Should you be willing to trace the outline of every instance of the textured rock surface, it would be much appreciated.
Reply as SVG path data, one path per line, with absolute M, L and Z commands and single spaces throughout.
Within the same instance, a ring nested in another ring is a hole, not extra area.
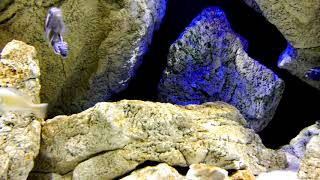
M 241 169 L 247 167 L 255 173 L 285 166 L 286 162 L 284 154 L 265 148 L 262 144 L 260 139 L 252 130 L 243 127 L 245 121 L 237 109 L 222 102 L 187 106 L 183 107 L 170 104 L 123 100 L 116 103 L 99 103 L 95 106 L 81 113 L 70 116 L 58 116 L 45 122 L 42 128 L 42 137 L 41 148 L 35 168 L 36 172 L 52 172 L 63 174 L 73 170 L 73 179 L 86 179 L 90 178 L 99 179 L 116 177 L 132 170 L 138 165 L 147 160 L 167 163 L 170 165 L 185 166 L 201 162 L 221 167 L 227 169 Z
M 133 75 L 140 62 L 141 57 L 145 52 L 152 38 L 153 30 L 158 27 L 164 14 L 165 8 L 166 0 L 123 0 L 119 1 L 79 0 L 70 0 L 66 1 L 60 0 L 37 1 L 17 0 L 7 6 L 7 7 L 0 15 L 0 49 L 9 41 L 15 38 L 23 41 L 36 47 L 42 73 L 41 79 L 42 83 L 41 97 L 42 101 L 47 102 L 51 105 L 55 104 L 55 106 L 50 108 L 52 112 L 60 113 L 61 108 L 66 113 L 79 111 L 100 101 L 106 100 L 110 95 L 121 90 L 126 87 L 128 82 Z M 69 57 L 63 61 L 59 56 L 55 55 L 44 38 L 44 30 L 43 26 L 48 8 L 52 6 L 60 6 L 64 14 L 64 19 L 66 26 L 66 31 L 63 35 L 64 39 L 69 45 Z
M 189 166 L 191 167 L 190 168 L 186 175 L 186 179 L 189 180 L 227 180 L 228 176 L 228 171 L 225 170 L 218 167 L 216 167 L 204 164 L 193 164 Z
M 304 157 L 301 163 L 300 168 L 298 173 L 299 179 L 305 179 L 312 180 L 319 179 L 320 175 L 320 135 L 315 135 L 317 136 L 312 137 L 306 147 L 306 149 Z
M 49 173 L 45 174 L 39 173 L 30 173 L 28 177 L 28 180 L 72 180 L 72 173 L 67 173 L 69 174 L 63 175 L 64 176 L 54 173 Z
M 205 10 L 197 17 L 180 37 L 170 48 L 168 58 L 168 65 L 163 75 L 163 78 L 159 87 L 159 97 L 161 101 L 185 105 L 186 104 L 198 104 L 210 101 L 223 101 L 231 104 L 238 108 L 244 116 L 250 127 L 257 131 L 262 130 L 272 118 L 279 102 L 284 88 L 284 83 L 273 72 L 249 57 L 244 50 L 240 37 L 233 32 L 223 12 L 217 8 L 210 8 Z
M 279 1 L 271 0 L 244 0 L 247 4 L 257 11 L 263 14 L 271 23 L 275 25 L 288 41 L 290 45 L 288 47 L 280 58 L 278 65 L 281 68 L 287 69 L 288 71 L 314 87 L 320 89 L 320 82 L 309 80 L 304 77 L 305 72 L 312 67 L 319 67 L 320 65 L 320 24 L 320 0 L 283 0 Z
M 255 3 L 251 2 L 254 0 L 243 0 L 249 5 L 254 5 L 254 9 L 257 9 L 255 5 L 258 5 L 264 16 L 273 24 L 274 24 L 290 43 L 296 48 L 311 48 L 320 46 L 320 18 L 319 20 L 320 12 L 320 0 L 269 0 L 255 0 Z
M 286 49 L 282 54 L 279 59 L 278 66 L 281 68 L 286 69 L 294 75 L 295 75 L 312 86 L 320 90 L 320 81 L 316 81 L 309 79 L 305 77 L 305 73 L 311 68 L 316 67 L 320 67 L 320 47 L 314 48 L 309 48 L 301 49 L 297 48 L 297 49 L 294 48 L 290 45 L 288 45 Z
M 254 180 L 256 179 L 254 175 L 253 175 L 251 171 L 247 170 L 238 170 L 238 171 L 231 175 L 230 174 L 230 179 L 233 180 Z
M 40 146 L 40 136 L 41 126 L 39 121 L 34 116 L 29 113 L 12 113 L 8 112 L 1 115 L 0 120 L 0 179 L 4 179 L 17 180 L 26 179 L 34 164 L 34 159 L 38 154 Z M 40 73 L 37 59 L 35 59 L 36 53 L 35 48 L 19 41 L 14 40 L 6 45 L 1 53 L 0 66 L 0 87 L 11 87 L 16 88 L 32 97 L 35 103 L 39 103 L 39 96 L 40 88 L 39 79 Z
M 130 174 L 130 175 L 123 178 L 120 180 L 152 180 L 150 179 L 159 180 L 184 180 L 183 176 L 178 173 L 178 171 L 164 163 L 158 165 L 157 166 L 151 167 L 150 166 L 134 172 Z

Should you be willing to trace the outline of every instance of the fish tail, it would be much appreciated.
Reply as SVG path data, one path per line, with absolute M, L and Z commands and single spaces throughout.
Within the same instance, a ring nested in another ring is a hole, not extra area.
M 46 103 L 42 103 L 44 104 L 34 104 L 32 110 L 33 108 L 33 112 L 37 118 L 45 118 L 47 110 L 48 104 Z

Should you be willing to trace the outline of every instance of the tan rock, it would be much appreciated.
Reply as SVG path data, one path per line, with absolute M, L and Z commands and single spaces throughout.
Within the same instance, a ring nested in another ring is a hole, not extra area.
M 135 72 L 141 61 L 141 59 L 151 41 L 153 30 L 158 27 L 164 14 L 165 8 L 165 0 L 124 0 L 120 1 L 78 0 L 49 0 L 45 1 L 41 0 L 32 1 L 26 0 L 15 0 L 13 3 L 6 5 L 6 9 L 0 13 L 0 49 L 9 41 L 13 39 L 18 39 L 34 46 L 38 52 L 38 57 L 42 73 L 41 80 L 42 85 L 41 94 L 42 101 L 49 102 L 50 110 L 53 114 L 64 114 L 64 112 L 79 112 L 93 105 L 97 102 L 104 101 L 114 93 L 124 89 Z M 69 54 L 67 58 L 63 60 L 53 52 L 44 38 L 44 27 L 43 27 L 48 9 L 53 6 L 57 6 L 62 9 L 66 26 L 66 31 L 63 35 L 64 40 L 69 44 Z
M 231 180 L 254 180 L 256 179 L 252 172 L 248 170 L 239 170 L 233 174 L 229 177 L 230 179 Z
M 28 177 L 28 180 L 72 180 L 72 172 L 65 175 L 61 175 L 54 173 L 33 173 L 31 172 Z
M 173 168 L 164 163 L 162 163 L 156 166 L 152 167 L 150 167 L 150 166 L 137 171 L 135 171 L 128 176 L 125 177 L 120 180 L 184 180 L 185 178 L 181 175 Z
M 34 164 L 34 159 L 38 154 L 40 146 L 40 135 L 41 127 L 40 122 L 31 113 L 14 113 L 8 112 L 1 115 L 0 120 L 0 175 L 1 179 L 20 180 L 26 179 Z M 39 103 L 40 84 L 39 83 L 40 73 L 36 56 L 35 48 L 22 42 L 13 40 L 13 41 L 7 44 L 1 53 L 0 66 L 0 87 L 12 87 L 18 89 L 24 93 L 30 95 L 33 99 L 33 103 Z
M 244 128 L 245 121 L 237 109 L 231 106 L 221 102 L 200 105 L 178 106 L 162 103 L 123 100 L 115 103 L 99 103 L 95 106 L 81 113 L 70 116 L 59 116 L 46 121 L 43 125 L 41 149 L 35 169 L 39 172 L 52 172 L 63 174 L 73 170 L 73 179 L 101 179 L 114 178 L 133 170 L 138 165 L 147 160 L 160 162 L 164 162 L 170 165 L 184 166 L 185 167 L 195 163 L 204 163 L 221 167 L 225 169 L 241 169 L 247 167 L 255 173 L 271 169 L 284 167 L 286 163 L 284 154 L 268 149 L 263 146 L 259 137 L 250 129 Z
M 225 170 L 218 167 L 216 167 L 204 164 L 194 164 L 190 165 L 190 168 L 186 175 L 186 179 L 189 180 L 228 180 L 228 171 Z

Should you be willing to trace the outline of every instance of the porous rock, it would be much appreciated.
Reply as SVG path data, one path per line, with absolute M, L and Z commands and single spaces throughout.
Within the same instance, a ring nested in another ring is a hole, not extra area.
M 80 112 L 88 107 L 93 106 L 96 102 L 105 101 L 114 93 L 124 89 L 135 72 L 141 61 L 142 56 L 146 52 L 151 41 L 154 29 L 158 28 L 165 11 L 166 0 L 122 0 L 118 1 L 80 0 L 49 0 L 45 1 L 39 0 L 34 1 L 24 0 L 16 0 L 11 3 L 6 3 L 6 8 L 0 13 L 0 49 L 9 41 L 14 38 L 28 43 L 32 45 L 37 49 L 40 66 L 42 73 L 41 80 L 42 84 L 41 95 L 42 102 L 49 102 L 51 115 L 75 112 Z M 62 35 L 69 47 L 68 57 L 63 59 L 55 54 L 44 37 L 44 25 L 48 9 L 54 6 L 59 7 L 62 9 L 66 30 Z
M 0 179 L 21 180 L 26 179 L 34 164 L 34 159 L 38 154 L 40 146 L 40 132 L 41 130 L 40 119 L 35 118 L 32 114 L 25 112 L 16 113 L 10 112 L 2 112 L 0 119 Z M 0 66 L 0 87 L 8 87 L 17 89 L 33 98 L 33 103 L 39 103 L 39 95 L 40 89 L 39 78 L 40 74 L 35 48 L 24 43 L 24 42 L 13 40 L 5 46 L 1 53 Z
M 177 106 L 171 104 L 123 100 L 115 103 L 98 103 L 93 107 L 81 113 L 68 116 L 58 116 L 45 122 L 42 128 L 41 148 L 34 171 L 41 172 L 52 172 L 60 174 L 64 174 L 73 170 L 73 179 L 111 179 L 122 175 L 134 169 L 140 164 L 146 161 L 164 162 L 170 165 L 185 166 L 200 162 L 221 167 L 227 169 L 242 169 L 247 167 L 255 173 L 266 171 L 270 169 L 284 167 L 286 163 L 284 154 L 264 147 L 259 137 L 250 129 L 243 127 L 245 121 L 237 109 L 222 102 L 208 103 L 201 105 Z
M 248 56 L 243 45 L 244 40 L 232 31 L 224 13 L 218 8 L 207 8 L 197 17 L 193 21 L 180 37 L 170 48 L 168 58 L 168 65 L 164 72 L 159 88 L 159 99 L 164 102 L 168 102 L 182 105 L 191 104 L 199 104 L 212 101 L 223 101 L 235 106 L 244 116 L 248 123 L 248 125 L 256 131 L 262 130 L 269 122 L 273 116 L 281 98 L 284 87 L 284 83 L 277 75 L 267 68 Z

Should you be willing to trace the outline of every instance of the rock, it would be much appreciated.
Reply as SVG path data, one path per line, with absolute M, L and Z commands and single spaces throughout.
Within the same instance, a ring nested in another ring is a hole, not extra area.
M 305 154 L 300 165 L 300 168 L 298 174 L 299 179 L 303 180 L 304 179 L 312 180 L 319 179 L 320 175 L 320 136 L 319 134 L 312 137 L 306 146 L 306 149 Z
M 35 1 L 20 0 L 14 2 L 0 14 L 0 49 L 9 41 L 13 38 L 18 39 L 33 45 L 37 49 L 42 73 L 41 80 L 42 84 L 41 95 L 42 101 L 47 102 L 51 105 L 50 110 L 51 114 L 62 114 L 82 111 L 98 102 L 107 100 L 111 95 L 124 89 L 135 72 L 141 61 L 142 56 L 146 52 L 151 41 L 154 29 L 158 28 L 165 11 L 166 0 L 128 0 L 124 1 L 74 0 L 65 1 L 61 0 Z M 69 56 L 64 60 L 55 54 L 44 38 L 44 30 L 43 26 L 48 9 L 53 6 L 57 6 L 62 9 L 66 26 L 66 31 L 63 35 L 64 39 L 69 45 Z
M 285 152 L 287 155 L 287 157 L 289 165 L 289 169 L 297 170 L 299 168 L 301 160 L 302 160 L 305 155 L 306 147 L 312 137 L 317 136 L 319 136 L 320 132 L 319 126 L 318 123 L 311 126 L 304 128 L 295 138 L 290 141 L 289 145 L 286 145 L 281 148 L 281 151 Z
M 164 102 L 169 102 L 182 105 L 191 104 L 199 104 L 212 101 L 223 101 L 235 106 L 244 116 L 248 123 L 248 125 L 256 131 L 262 130 L 269 122 L 273 116 L 280 100 L 284 87 L 284 82 L 280 79 L 273 72 L 249 57 L 245 51 L 242 42 L 244 40 L 233 32 L 223 12 L 217 8 L 208 8 L 203 11 L 189 26 L 176 42 L 170 48 L 168 58 L 168 65 L 163 75 L 159 88 L 159 99 Z
M 284 154 L 264 147 L 259 137 L 250 129 L 244 128 L 245 121 L 237 109 L 225 103 L 219 102 L 200 105 L 178 106 L 170 104 L 123 100 L 115 103 L 98 103 L 93 107 L 81 113 L 68 116 L 58 116 L 45 122 L 42 128 L 41 149 L 34 170 L 38 172 L 48 172 L 64 174 L 73 170 L 73 179 L 110 179 L 118 177 L 133 170 L 140 164 L 147 161 L 163 162 L 173 166 L 181 166 L 186 167 L 195 163 L 204 163 L 217 166 L 226 169 L 242 169 L 247 167 L 255 173 L 266 171 L 275 168 L 285 167 L 286 163 Z
M 204 164 L 192 164 L 190 167 L 190 168 L 186 175 L 186 179 L 189 180 L 227 180 L 228 176 L 228 171 L 225 170 L 218 167 L 216 167 Z
M 238 171 L 231 175 L 230 178 L 232 180 L 254 180 L 256 179 L 254 175 L 253 175 L 251 171 L 247 170 L 238 170 Z
M 254 5 L 254 10 L 258 4 L 258 6 L 262 13 L 268 20 L 270 22 L 276 26 L 279 30 L 292 45 L 296 48 L 312 48 L 320 46 L 320 18 L 319 20 L 320 12 L 319 10 L 320 6 L 320 0 L 283 0 L 279 1 L 271 0 L 255 0 L 255 3 L 252 3 L 253 0 L 243 0 L 249 5 Z
M 295 75 L 312 86 L 320 90 L 320 82 L 310 80 L 304 77 L 306 71 L 313 67 L 320 67 L 320 62 L 317 60 L 320 59 L 320 19 L 318 18 L 320 15 L 320 0 L 283 0 L 279 1 L 269 0 L 243 0 L 251 7 L 265 16 L 271 23 L 275 25 L 288 41 L 288 46 L 287 48 L 280 57 L 278 65 L 280 68 L 287 69 L 291 74 Z
M 278 67 L 285 69 L 287 69 L 289 72 L 298 77 L 302 80 L 306 82 L 310 85 L 320 90 L 320 81 L 316 81 L 308 78 L 305 75 L 307 71 L 311 68 L 316 67 L 320 67 L 320 46 L 316 48 L 307 48 L 303 49 L 295 48 L 293 47 L 289 44 L 286 49 L 279 58 Z
M 40 146 L 40 135 L 41 127 L 39 119 L 36 119 L 32 114 L 25 112 L 18 113 L 8 112 L 2 114 L 0 118 L 0 179 L 20 180 L 27 179 L 29 173 L 33 167 L 35 158 L 38 154 Z M 39 98 L 40 86 L 39 81 L 40 73 L 36 56 L 35 48 L 19 41 L 13 40 L 5 46 L 1 53 L 0 66 L 0 87 L 10 87 L 15 88 L 29 95 L 33 98 L 34 103 L 39 103 Z
M 72 173 L 67 173 L 69 174 L 63 175 L 64 176 L 54 173 L 46 173 L 48 174 L 40 173 L 30 173 L 28 177 L 28 180 L 72 180 Z
M 159 180 L 169 180 L 167 179 L 174 180 L 184 180 L 183 176 L 181 175 L 173 168 L 164 163 L 162 163 L 156 166 L 152 167 L 150 167 L 150 166 L 137 171 L 135 171 L 128 176 L 125 177 L 120 180 L 152 180 L 150 179 Z
M 275 170 L 277 171 L 273 171 L 266 173 L 259 174 L 256 179 L 259 180 L 298 180 L 297 173 L 297 172 L 289 170 Z

